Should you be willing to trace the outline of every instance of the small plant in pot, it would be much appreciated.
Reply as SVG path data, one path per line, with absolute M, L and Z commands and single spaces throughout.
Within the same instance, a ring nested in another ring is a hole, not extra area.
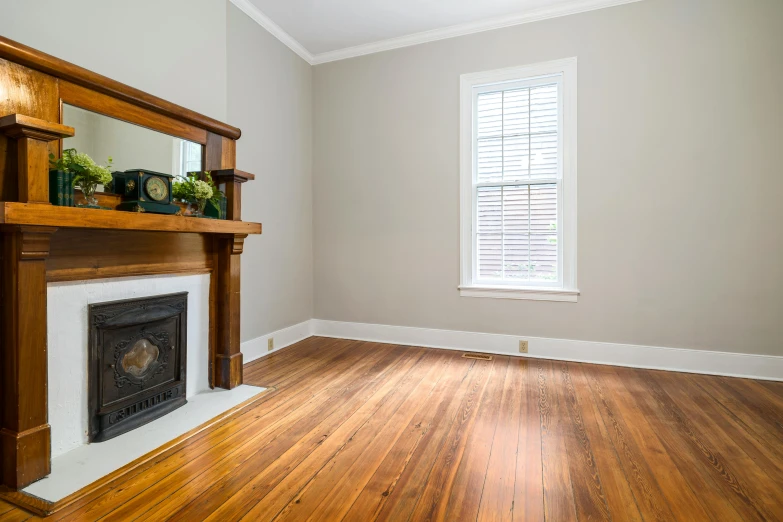
M 57 159 L 50 153 L 50 164 L 53 169 L 74 174 L 72 184 L 79 187 L 84 195 L 86 203 L 80 206 L 91 208 L 99 208 L 95 195 L 98 185 L 108 186 L 112 181 L 111 169 L 112 158 L 108 157 L 108 166 L 98 165 L 90 156 L 84 153 L 80 153 L 74 148 L 64 150 L 61 158 Z
M 219 203 L 226 196 L 215 185 L 208 171 L 203 173 L 203 179 L 196 173 L 191 173 L 184 177 L 178 177 L 173 181 L 172 188 L 172 196 L 177 199 L 187 204 L 186 215 L 198 217 L 204 217 L 204 212 L 207 202 L 211 202 L 218 208 L 220 208 Z

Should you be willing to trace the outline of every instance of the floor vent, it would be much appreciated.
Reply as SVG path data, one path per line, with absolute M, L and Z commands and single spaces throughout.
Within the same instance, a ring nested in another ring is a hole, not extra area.
M 490 361 L 494 358 L 490 355 L 473 353 L 465 353 L 461 356 L 464 358 L 483 360 L 488 361 Z

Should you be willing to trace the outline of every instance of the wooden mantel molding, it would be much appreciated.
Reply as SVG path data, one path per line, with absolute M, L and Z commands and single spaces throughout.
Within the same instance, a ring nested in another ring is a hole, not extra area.
M 174 232 L 220 234 L 260 234 L 263 226 L 259 223 L 225 220 L 192 218 L 188 217 L 145 213 L 123 212 L 111 210 L 87 209 L 34 203 L 0 202 L 0 224 L 56 226 L 62 228 L 74 228 Z
M 49 168 L 48 142 L 57 140 L 67 137 L 74 136 L 75 130 L 71 127 L 19 114 L 11 114 L 0 118 L 0 133 L 16 140 L 17 145 L 18 177 L 17 187 L 18 191 L 18 201 L 25 203 L 36 203 L 49 205 L 49 186 L 47 174 Z
M 20 114 L 11 114 L 0 118 L 0 132 L 12 138 L 18 139 L 24 137 L 29 137 L 48 142 L 67 137 L 71 137 L 75 135 L 75 129 L 72 127 L 35 118 Z
M 0 57 L 8 60 L 65 80 L 162 115 L 177 119 L 234 140 L 240 139 L 241 130 L 237 128 L 195 112 L 83 68 L 61 59 L 52 56 L 17 42 L 0 36 Z

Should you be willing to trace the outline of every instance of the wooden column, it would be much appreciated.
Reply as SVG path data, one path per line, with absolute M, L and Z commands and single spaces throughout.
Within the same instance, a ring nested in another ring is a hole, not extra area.
M 48 175 L 49 169 L 48 142 L 74 135 L 74 128 L 57 123 L 53 123 L 19 114 L 11 114 L 0 119 L 0 132 L 17 141 L 18 181 L 18 201 L 24 203 L 37 203 L 50 204 Z
M 222 388 L 231 389 L 243 383 L 243 358 L 240 348 L 240 259 L 246 234 L 234 234 L 216 237 L 217 247 L 217 341 L 215 357 L 215 385 Z
M 214 359 L 215 363 L 214 377 L 216 387 L 231 389 L 243 383 L 242 365 L 243 361 L 240 346 L 240 260 L 246 235 L 235 234 L 216 237 L 217 265 L 217 339 Z M 227 196 L 227 220 L 241 221 L 241 185 L 249 180 L 254 179 L 254 175 L 232 168 L 213 169 L 210 171 L 214 181 Z M 210 151 L 208 142 L 207 158 L 221 157 L 221 165 L 233 165 L 235 152 L 233 141 L 221 138 L 221 149 L 216 146 Z M 218 156 L 218 150 L 223 152 Z
M 255 175 L 235 169 L 222 169 L 220 170 L 213 170 L 211 173 L 213 179 L 220 189 L 225 193 L 227 201 L 227 219 L 232 220 L 241 220 L 241 187 L 243 183 L 255 179 Z
M 20 489 L 50 473 L 51 439 L 47 413 L 47 310 L 46 260 L 49 254 L 50 238 L 57 228 L 37 226 L 5 226 L 2 232 L 2 359 L 2 423 L 0 427 L 0 453 L 2 464 L 2 484 L 14 489 Z

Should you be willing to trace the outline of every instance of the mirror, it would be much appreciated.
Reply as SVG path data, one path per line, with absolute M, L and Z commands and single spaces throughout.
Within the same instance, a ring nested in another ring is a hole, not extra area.
M 63 139 L 63 149 L 75 148 L 80 152 L 88 154 L 98 165 L 106 165 L 109 157 L 113 158 L 112 171 L 123 171 L 133 169 L 143 169 L 180 176 L 190 172 L 202 170 L 202 145 L 70 105 L 63 104 L 63 124 L 74 127 L 76 131 L 75 137 Z

